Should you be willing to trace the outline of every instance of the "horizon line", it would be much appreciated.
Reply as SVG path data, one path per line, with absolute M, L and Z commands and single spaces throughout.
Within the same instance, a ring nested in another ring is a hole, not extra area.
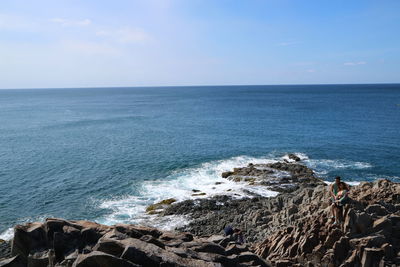
M 47 90 L 56 89 L 54 90 L 63 89 L 89 89 L 122 88 L 164 88 L 187 87 L 228 87 L 251 86 L 255 87 L 258 86 L 303 86 L 334 85 L 400 85 L 400 82 L 393 82 L 395 83 L 389 82 L 388 83 L 382 82 L 377 83 L 320 83 L 310 84 L 306 83 L 302 84 L 303 83 L 295 84 L 291 83 L 285 84 L 286 83 L 278 84 L 220 84 L 198 85 L 154 85 L 132 86 L 88 86 L 66 87 L 32 87 L 22 88 L 18 87 L 14 88 L 0 88 L 0 90 Z

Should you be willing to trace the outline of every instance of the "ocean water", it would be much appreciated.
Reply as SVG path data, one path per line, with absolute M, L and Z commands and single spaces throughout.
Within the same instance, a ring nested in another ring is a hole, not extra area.
M 191 198 L 193 188 L 211 195 L 226 193 L 243 198 L 248 190 L 264 196 L 272 196 L 276 193 L 261 188 L 230 182 L 220 177 L 221 172 L 253 162 L 274 162 L 289 152 L 295 152 L 325 180 L 330 181 L 337 175 L 350 182 L 365 181 L 384 178 L 400 181 L 400 85 L 388 85 L 336 85 L 189 87 L 139 88 L 40 89 L 22 90 L 0 90 L 0 234 L 0 238 L 9 238 L 12 226 L 19 223 L 51 217 L 94 220 L 103 223 L 147 223 L 167 228 L 186 223 L 186 218 L 167 218 L 160 220 L 144 214 L 146 205 L 165 198 L 174 197 L 180 200 Z

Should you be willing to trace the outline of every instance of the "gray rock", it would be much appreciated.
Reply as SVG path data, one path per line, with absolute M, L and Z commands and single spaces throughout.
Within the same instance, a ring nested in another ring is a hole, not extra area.
M 0 261 L 0 267 L 26 267 L 27 265 L 25 260 L 19 255 L 18 255 L 11 258 L 5 259 Z
M 98 251 L 94 251 L 88 254 L 81 254 L 74 263 L 72 267 L 108 267 L 112 266 L 125 267 L 139 267 L 139 265 L 130 262 L 102 252 Z

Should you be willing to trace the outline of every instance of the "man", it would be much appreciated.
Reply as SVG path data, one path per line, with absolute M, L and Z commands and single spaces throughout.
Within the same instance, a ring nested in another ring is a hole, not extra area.
M 330 195 L 331 213 L 333 220 L 335 217 L 334 206 L 336 199 L 336 197 L 339 191 L 339 185 L 341 182 L 341 178 L 340 176 L 336 176 L 335 178 L 335 182 L 330 185 L 330 191 L 329 189 Z M 349 185 L 343 182 L 344 185 L 346 190 L 349 191 L 350 189 Z

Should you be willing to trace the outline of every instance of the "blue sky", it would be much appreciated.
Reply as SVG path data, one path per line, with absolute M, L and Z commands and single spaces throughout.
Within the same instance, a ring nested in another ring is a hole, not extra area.
M 338 1 L 313 1 L 209 0 L 117 0 L 113 1 L 97 0 L 0 0 L 0 88 L 86 87 L 103 86 L 144 86 L 258 84 L 309 84 L 332 83 L 400 83 L 400 1 Z

